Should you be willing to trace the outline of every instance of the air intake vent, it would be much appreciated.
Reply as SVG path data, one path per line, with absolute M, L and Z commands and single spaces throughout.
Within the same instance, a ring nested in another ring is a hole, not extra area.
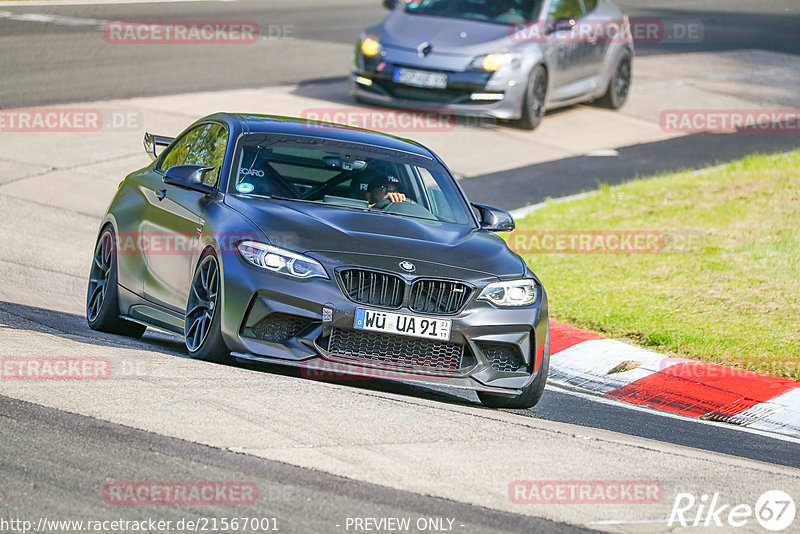
M 384 273 L 359 269 L 348 269 L 340 272 L 340 278 L 346 295 L 355 302 L 370 305 L 393 308 L 397 308 L 401 306 L 403 300 L 405 284 L 403 280 L 396 276 Z
M 418 280 L 413 284 L 409 301 L 409 308 L 418 312 L 436 314 L 453 314 L 459 312 L 468 301 L 472 290 L 468 285 L 457 282 L 438 280 Z
M 246 329 L 243 333 L 246 336 L 268 342 L 283 344 L 290 339 L 297 336 L 313 322 L 311 319 L 293 315 L 278 313 L 271 313 L 250 329 Z
M 521 351 L 517 345 L 505 343 L 479 342 L 477 344 L 493 369 L 503 372 L 514 372 L 520 370 L 525 364 Z
M 441 373 L 456 374 L 461 366 L 465 346 L 457 343 L 435 341 L 402 336 L 333 328 L 328 345 L 328 351 L 334 356 L 404 369 L 421 373 Z

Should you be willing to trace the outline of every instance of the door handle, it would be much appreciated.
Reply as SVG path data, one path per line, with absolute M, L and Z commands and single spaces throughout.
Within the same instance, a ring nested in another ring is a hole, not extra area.
M 167 193 L 167 189 L 161 189 L 156 192 L 156 195 L 159 201 L 163 200 L 166 197 Z

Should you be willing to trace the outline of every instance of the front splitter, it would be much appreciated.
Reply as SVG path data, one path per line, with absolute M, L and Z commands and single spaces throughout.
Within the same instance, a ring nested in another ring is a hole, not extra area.
M 343 380 L 347 377 L 363 379 L 383 380 L 432 386 L 443 386 L 466 390 L 487 392 L 500 395 L 513 396 L 519 395 L 523 392 L 519 389 L 498 388 L 484 385 L 468 377 L 430 376 L 415 374 L 402 369 L 392 369 L 378 368 L 339 361 L 333 361 L 322 358 L 311 358 L 304 360 L 289 360 L 245 353 L 233 352 L 231 356 L 241 360 L 300 368 L 302 377 L 316 380 L 327 381 Z

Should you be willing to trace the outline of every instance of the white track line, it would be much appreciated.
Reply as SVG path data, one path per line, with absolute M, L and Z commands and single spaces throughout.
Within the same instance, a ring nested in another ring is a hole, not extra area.
M 84 18 L 58 15 L 49 14 L 27 13 L 18 14 L 9 12 L 4 12 L 3 17 L 12 20 L 24 22 L 33 22 L 54 24 L 64 26 L 76 27 L 83 26 L 101 26 L 107 21 L 103 19 Z

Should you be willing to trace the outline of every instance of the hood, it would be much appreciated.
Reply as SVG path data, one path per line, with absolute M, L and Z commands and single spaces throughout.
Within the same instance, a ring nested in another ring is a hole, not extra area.
M 423 43 L 428 42 L 433 48 L 433 54 L 440 54 L 476 56 L 499 51 L 508 48 L 513 44 L 510 37 L 514 28 L 506 25 L 459 19 L 408 14 L 399 10 L 392 13 L 379 28 L 381 42 L 383 46 L 415 50 Z
M 416 276 L 472 276 L 515 277 L 524 275 L 524 262 L 510 250 L 499 236 L 474 228 L 405 217 L 343 209 L 310 203 L 276 200 L 245 200 L 229 196 L 226 202 L 253 222 L 265 234 L 272 244 L 303 253 L 330 263 L 368 266 L 399 272 L 399 261 L 410 260 L 417 265 Z M 453 269 L 465 272 L 454 274 Z

